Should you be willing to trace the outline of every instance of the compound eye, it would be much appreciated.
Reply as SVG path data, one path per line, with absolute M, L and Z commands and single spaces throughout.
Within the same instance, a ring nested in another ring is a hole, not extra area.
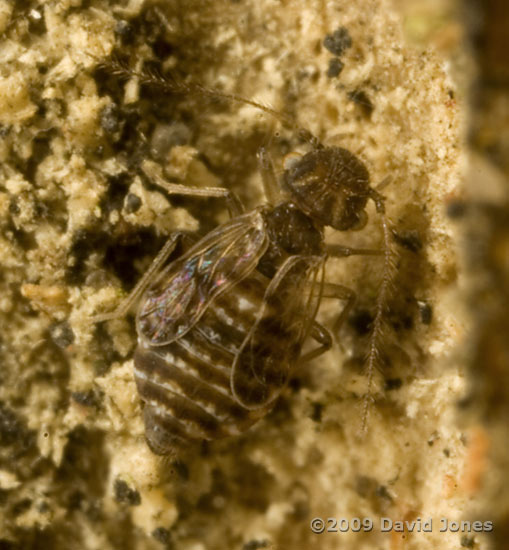
M 351 230 L 355 231 L 363 229 L 366 225 L 368 220 L 368 216 L 366 212 L 363 210 L 358 214 L 358 219 L 356 223 L 350 228 Z

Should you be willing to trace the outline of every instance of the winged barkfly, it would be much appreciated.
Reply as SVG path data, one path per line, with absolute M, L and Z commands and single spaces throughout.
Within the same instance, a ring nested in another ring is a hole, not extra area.
M 279 182 L 276 177 L 268 153 L 261 148 L 259 162 L 267 203 L 246 213 L 238 198 L 229 190 L 222 188 L 195 189 L 164 181 L 146 160 L 143 166 L 145 173 L 170 193 L 226 198 L 232 218 L 206 235 L 176 260 L 166 263 L 183 234 L 172 235 L 137 286 L 115 312 L 95 317 L 97 322 L 125 315 L 130 306 L 141 296 L 136 317 L 138 344 L 134 355 L 135 379 L 142 401 L 146 438 L 151 449 L 158 454 L 167 454 L 196 440 L 212 440 L 244 432 L 271 409 L 296 365 L 320 355 L 331 347 L 333 337 L 315 318 L 323 296 L 347 301 L 334 327 L 337 331 L 353 304 L 355 296 L 351 289 L 324 281 L 325 266 L 328 256 L 343 257 L 355 254 L 381 254 L 379 250 L 349 248 L 324 243 L 324 227 L 329 226 L 339 231 L 362 229 L 367 222 L 366 205 L 371 198 L 382 217 L 385 236 L 388 232 L 384 211 L 384 199 L 377 189 L 370 186 L 368 169 L 356 156 L 344 148 L 323 146 L 308 131 L 299 131 L 311 144 L 311 151 L 288 163 Z M 255 102 L 197 86 L 191 89 L 186 83 L 186 91 L 225 98 L 253 105 L 286 122 L 285 116 Z M 318 344 L 306 353 L 301 352 L 308 336 Z M 156 83 L 175 91 L 176 82 L 166 83 L 158 78 Z M 150 83 L 153 76 L 141 75 Z

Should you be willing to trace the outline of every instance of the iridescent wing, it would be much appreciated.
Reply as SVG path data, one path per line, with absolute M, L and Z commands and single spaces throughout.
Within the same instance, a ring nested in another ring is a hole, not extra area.
M 217 228 L 208 234 L 179 259 L 169 265 L 160 273 L 144 295 L 137 316 L 137 332 L 152 345 L 165 345 L 181 337 L 192 328 L 206 310 L 211 301 L 240 281 L 253 270 L 268 246 L 267 237 L 260 208 L 249 213 L 235 218 Z
M 276 398 L 285 386 L 292 368 L 299 360 L 303 343 L 309 333 L 321 300 L 324 274 L 324 258 L 313 256 L 291 256 L 280 268 L 267 288 L 264 297 L 264 302 L 253 325 L 234 360 L 231 376 L 231 390 L 237 401 L 243 406 L 249 409 L 257 409 L 266 406 Z

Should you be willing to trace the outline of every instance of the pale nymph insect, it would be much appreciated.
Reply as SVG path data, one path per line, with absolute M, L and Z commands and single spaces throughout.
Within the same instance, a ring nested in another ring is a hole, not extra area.
M 270 411 L 296 366 L 320 355 L 332 346 L 332 335 L 315 319 L 322 297 L 335 298 L 346 302 L 333 327 L 336 333 L 353 305 L 355 294 L 348 287 L 325 281 L 325 265 L 328 257 L 344 257 L 354 254 L 381 255 L 379 250 L 330 245 L 324 243 L 324 227 L 329 226 L 339 231 L 358 230 L 366 225 L 366 205 L 372 199 L 383 221 L 384 235 L 388 239 L 383 196 L 370 184 L 368 170 L 359 158 L 344 148 L 323 146 L 308 131 L 298 130 L 310 146 L 310 151 L 287 163 L 281 179 L 276 177 L 269 154 L 263 147 L 259 152 L 259 163 L 267 204 L 245 212 L 239 199 L 229 190 L 217 187 L 196 189 L 164 181 L 158 183 L 170 193 L 225 198 L 232 218 L 207 234 L 174 261 L 167 263 L 178 242 L 188 240 L 182 233 L 171 236 L 145 275 L 116 311 L 95 318 L 101 321 L 124 315 L 135 301 L 139 301 L 136 319 L 138 343 L 134 356 L 134 375 L 143 407 L 146 440 L 156 454 L 168 454 L 195 441 L 217 439 L 242 433 Z M 220 97 L 253 105 L 287 123 L 287 117 L 255 102 L 197 86 L 183 85 L 139 73 L 139 78 L 174 91 Z M 153 181 L 161 177 L 145 163 L 144 171 Z M 303 345 L 309 337 L 318 344 L 303 354 Z M 133 72 L 120 67 L 117 71 L 131 76 Z

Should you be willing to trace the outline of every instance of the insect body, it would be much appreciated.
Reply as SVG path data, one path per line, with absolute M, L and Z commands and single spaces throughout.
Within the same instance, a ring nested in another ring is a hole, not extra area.
M 135 376 L 140 395 L 145 402 L 144 415 L 147 439 L 154 452 L 163 453 L 192 439 L 212 439 L 241 433 L 268 411 L 287 380 L 291 368 L 298 361 L 303 340 L 308 332 L 314 312 L 310 311 L 312 283 L 323 264 L 320 247 L 309 251 L 318 255 L 289 256 L 269 234 L 270 219 L 284 211 L 291 224 L 291 218 L 304 216 L 297 210 L 285 205 L 273 211 L 263 207 L 236 218 L 209 234 L 180 259 L 168 266 L 157 278 L 144 296 L 137 318 L 139 344 L 135 354 Z M 278 270 L 272 280 L 257 269 L 265 255 L 275 253 L 286 257 L 279 265 L 269 264 Z
M 328 255 L 373 254 L 378 252 L 324 244 L 323 227 L 329 225 L 339 230 L 358 229 L 366 223 L 365 205 L 370 197 L 383 211 L 383 199 L 369 184 L 367 169 L 355 156 L 342 148 L 318 148 L 303 156 L 283 174 L 283 184 L 287 195 L 274 206 L 266 205 L 236 216 L 204 237 L 181 257 L 165 267 L 160 267 L 176 244 L 173 239 L 132 294 L 139 295 L 145 289 L 136 318 L 138 345 L 134 358 L 136 383 L 144 405 L 146 436 L 150 447 L 156 454 L 166 454 L 194 440 L 219 438 L 242 433 L 270 410 L 297 363 L 319 355 L 331 346 L 331 335 L 314 320 L 323 294 L 348 301 L 338 321 L 342 320 L 353 303 L 353 292 L 341 286 L 324 282 L 324 267 Z M 302 347 L 309 335 L 321 345 L 303 356 Z M 276 182 L 270 172 L 263 180 L 267 188 Z M 274 188 L 266 194 L 276 196 Z
M 144 406 L 145 434 L 150 447 L 155 453 L 166 454 L 194 440 L 215 439 L 242 433 L 271 409 L 297 363 L 314 358 L 331 347 L 332 336 L 314 320 L 323 295 L 347 301 L 336 323 L 336 331 L 353 305 L 355 295 L 351 289 L 324 281 L 325 262 L 329 256 L 345 257 L 354 254 L 381 254 L 378 250 L 356 249 L 324 243 L 323 230 L 326 225 L 340 231 L 361 229 L 367 222 L 366 205 L 371 198 L 382 217 L 386 247 L 389 233 L 385 218 L 383 197 L 369 183 L 369 174 L 363 163 L 345 148 L 323 146 L 308 132 L 301 129 L 301 134 L 312 146 L 312 150 L 292 162 L 278 183 L 267 154 L 262 150 L 260 156 L 262 179 L 269 203 L 244 214 L 239 200 L 223 187 L 193 190 L 186 186 L 164 182 L 158 176 L 144 171 L 170 193 L 223 197 L 228 201 L 233 218 L 205 236 L 180 258 L 163 267 L 176 243 L 176 238 L 171 239 L 140 282 L 115 313 L 98 316 L 95 320 L 104 320 L 123 315 L 135 299 L 142 295 L 136 319 L 138 343 L 134 358 L 136 383 Z M 135 74 L 147 83 L 159 85 L 172 91 L 212 96 L 253 105 L 288 124 L 285 116 L 255 102 L 198 86 L 184 85 L 155 76 Z M 320 345 L 302 355 L 302 348 L 309 335 Z M 376 339 L 383 304 L 378 301 L 373 333 Z M 136 73 L 116 65 L 114 71 L 131 76 Z M 372 340 L 370 363 L 377 353 L 376 342 Z

